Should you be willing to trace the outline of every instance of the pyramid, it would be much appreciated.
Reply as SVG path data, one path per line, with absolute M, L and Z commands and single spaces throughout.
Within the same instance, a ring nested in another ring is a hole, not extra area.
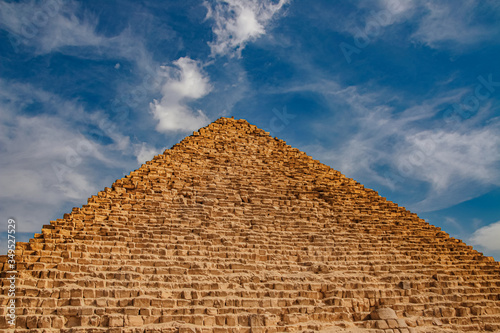
M 243 120 L 221 118 L 182 141 L 89 199 L 88 203 L 46 226 L 27 243 L 16 243 L 15 310 L 11 304 L 11 267 L 6 256 L 1 257 L 2 291 L 0 297 L 0 329 L 21 332 L 391 332 L 459 332 L 500 331 L 500 264 L 378 194 Z M 14 327 L 9 321 L 14 310 L 16 317 Z

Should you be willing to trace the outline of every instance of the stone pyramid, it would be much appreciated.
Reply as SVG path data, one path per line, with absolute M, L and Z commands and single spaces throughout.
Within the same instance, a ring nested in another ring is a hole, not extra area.
M 500 331 L 500 264 L 496 262 L 378 194 L 243 120 L 221 118 L 181 142 L 89 199 L 88 203 L 44 227 L 29 243 L 17 243 L 16 308 L 16 332 L 407 332 L 459 332 Z M 2 284 L 0 328 L 9 329 L 9 274 L 8 257 L 2 256 Z

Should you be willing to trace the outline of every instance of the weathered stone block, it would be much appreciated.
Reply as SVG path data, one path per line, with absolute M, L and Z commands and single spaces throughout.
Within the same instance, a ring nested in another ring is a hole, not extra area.
M 389 327 L 386 321 L 384 320 L 377 320 L 376 323 L 376 327 L 379 329 L 388 329 Z
M 238 322 L 238 318 L 235 316 L 231 316 L 231 315 L 226 317 L 226 322 L 227 326 L 236 326 Z
M 123 316 L 110 316 L 108 319 L 108 323 L 109 327 L 123 327 L 124 325 L 124 320 Z
M 54 329 L 59 329 L 63 328 L 64 324 L 64 317 L 56 316 L 58 317 L 52 317 L 51 326 Z
M 249 316 L 249 323 L 250 327 L 256 327 L 265 326 L 265 320 L 264 316 L 260 315 L 255 315 L 255 314 Z
M 129 327 L 142 326 L 144 322 L 142 316 L 132 315 L 129 315 L 125 316 L 125 327 Z
M 150 299 L 146 298 L 135 298 L 133 301 L 133 306 L 139 308 L 149 307 L 150 305 Z
M 216 322 L 215 321 L 215 317 L 213 316 L 206 316 L 208 317 L 204 317 L 203 321 L 203 325 L 206 326 L 214 326 Z
M 386 319 L 387 324 L 391 329 L 398 328 L 399 326 L 398 322 L 396 320 L 392 319 L 388 319 L 387 321 Z
M 393 309 L 387 308 L 380 308 L 378 309 L 373 311 L 370 315 L 371 319 L 374 320 L 381 320 L 394 319 L 398 319 L 396 313 Z

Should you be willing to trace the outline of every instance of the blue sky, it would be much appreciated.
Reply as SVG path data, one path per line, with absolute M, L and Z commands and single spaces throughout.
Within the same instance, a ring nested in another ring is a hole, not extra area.
M 490 256 L 500 259 L 500 9 L 499 1 L 382 0 L 338 1 L 271 0 L 101 1 L 4 1 L 0 1 L 0 189 L 1 248 L 4 252 L 8 218 L 16 218 L 20 241 L 41 230 L 41 226 L 86 203 L 86 199 L 192 132 L 224 115 L 245 119 L 401 205 Z

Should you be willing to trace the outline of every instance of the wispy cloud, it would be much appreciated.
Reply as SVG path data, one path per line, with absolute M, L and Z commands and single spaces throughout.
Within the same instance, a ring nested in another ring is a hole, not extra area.
M 213 31 L 215 35 L 215 40 L 209 43 L 213 55 L 240 55 L 242 51 L 247 43 L 256 39 L 265 33 L 266 26 L 276 13 L 278 13 L 289 0 L 280 0 L 276 2 L 269 0 L 217 0 L 213 3 L 205 2 L 206 7 L 208 8 L 207 19 L 214 19 Z
M 356 46 L 362 48 L 380 38 L 393 40 L 401 37 L 401 42 L 406 43 L 410 41 L 426 45 L 432 48 L 450 48 L 455 49 L 497 38 L 500 32 L 497 25 L 492 24 L 484 19 L 486 15 L 490 16 L 491 21 L 496 22 L 500 17 L 499 6 L 497 2 L 488 0 L 479 2 L 472 0 L 461 1 L 458 7 L 456 1 L 448 0 L 379 0 L 378 2 L 370 1 L 361 1 L 357 2 L 358 12 L 354 15 L 339 18 L 340 22 L 332 23 L 338 31 L 347 32 L 353 36 Z M 403 24 L 408 27 L 397 32 L 405 34 L 397 38 L 392 34 L 384 34 L 386 28 Z
M 417 1 L 411 0 L 379 0 L 379 3 L 382 9 L 389 11 L 392 15 L 397 16 L 401 15 L 413 9 L 414 8 Z
M 417 31 L 413 33 L 412 38 L 423 43 L 435 48 L 439 47 L 445 43 L 450 42 L 460 45 L 465 45 L 480 42 L 490 38 L 499 31 L 492 31 L 491 27 L 481 25 L 474 19 L 477 9 L 481 5 L 478 1 L 469 0 L 467 1 L 461 1 L 459 7 L 455 1 L 422 1 L 421 5 L 424 13 L 420 19 Z
M 364 1 L 360 1 L 358 4 L 364 15 L 364 27 L 357 27 L 353 30 L 354 27 L 350 24 L 345 25 L 347 31 L 349 31 L 353 34 L 359 34 L 361 29 L 365 34 L 370 35 L 374 34 L 377 35 L 380 33 L 375 33 L 378 29 L 400 23 L 411 18 L 415 14 L 419 1 L 417 0 L 379 0 L 378 2 L 366 0 Z
M 131 144 L 129 137 L 111 128 L 106 128 L 106 135 L 110 141 L 105 143 L 101 140 L 94 140 L 78 129 L 77 124 L 84 119 L 95 126 L 103 123 L 98 113 L 91 114 L 75 102 L 62 100 L 58 97 L 27 84 L 21 84 L 0 80 L 0 148 L 2 152 L 0 180 L 1 194 L 0 215 L 4 218 L 12 216 L 17 218 L 22 231 L 31 231 L 39 228 L 40 221 L 47 221 L 55 218 L 55 214 L 68 202 L 79 202 L 93 194 L 120 175 L 123 169 L 133 169 L 137 165 L 135 159 L 141 152 L 133 148 L 140 144 Z M 52 113 L 26 115 L 25 110 L 34 103 L 41 103 L 45 109 L 59 109 Z M 94 172 L 97 167 L 102 172 Z
M 95 33 L 95 28 L 98 22 L 96 17 L 86 13 L 83 17 L 79 18 L 75 15 L 77 4 L 71 1 L 65 2 L 58 0 L 40 1 L 39 2 L 27 1 L 22 2 L 0 3 L 0 26 L 9 32 L 11 41 L 14 47 L 19 47 L 23 46 L 34 47 L 38 54 L 50 52 L 66 46 L 98 46 L 106 39 Z
M 396 152 L 395 164 L 401 170 L 407 170 L 409 176 L 431 184 L 431 190 L 424 200 L 413 206 L 418 208 L 436 209 L 438 205 L 457 203 L 466 200 L 471 199 L 481 193 L 475 193 L 469 189 L 483 188 L 487 189 L 494 185 L 500 185 L 500 173 L 498 169 L 500 162 L 500 132 L 497 127 L 492 126 L 481 129 L 471 130 L 465 132 L 441 130 L 423 131 L 405 136 L 404 149 Z
M 55 117 L 40 116 L 34 117 L 27 117 L 17 116 L 0 123 L 1 132 L 7 134 L 0 137 L 0 146 L 3 147 L 2 152 L 0 183 L 2 190 L 0 197 L 4 205 L 0 206 L 0 213 L 2 217 L 13 216 L 18 218 L 24 232 L 38 226 L 39 221 L 33 220 L 34 216 L 31 212 L 40 210 L 40 214 L 36 214 L 37 218 L 47 221 L 54 218 L 53 214 L 65 202 L 84 199 L 97 190 L 95 179 L 90 177 L 89 169 L 94 162 L 106 165 L 103 155 L 96 146 L 80 134 L 75 134 L 70 125 Z M 0 106 L 1 112 L 5 112 L 5 108 Z
M 33 55 L 43 55 L 58 52 L 81 58 L 96 59 L 126 59 L 136 64 L 138 70 L 141 75 L 154 75 L 157 66 L 151 55 L 146 48 L 141 37 L 134 34 L 130 26 L 124 29 L 117 34 L 109 36 L 98 32 L 99 17 L 89 11 L 85 11 L 79 3 L 74 1 L 49 0 L 38 2 L 31 1 L 13 2 L 0 2 L 0 27 L 8 32 L 8 37 L 15 52 L 26 52 Z
M 163 66 L 159 75 L 164 78 L 165 82 L 161 88 L 162 96 L 160 101 L 156 100 L 150 105 L 152 113 L 159 122 L 157 126 L 157 131 L 164 132 L 182 130 L 192 130 L 204 126 L 209 120 L 202 110 L 193 111 L 186 105 L 189 101 L 202 98 L 210 92 L 211 88 L 208 76 L 203 73 L 200 63 L 187 57 L 183 57 L 175 61 L 173 67 Z

